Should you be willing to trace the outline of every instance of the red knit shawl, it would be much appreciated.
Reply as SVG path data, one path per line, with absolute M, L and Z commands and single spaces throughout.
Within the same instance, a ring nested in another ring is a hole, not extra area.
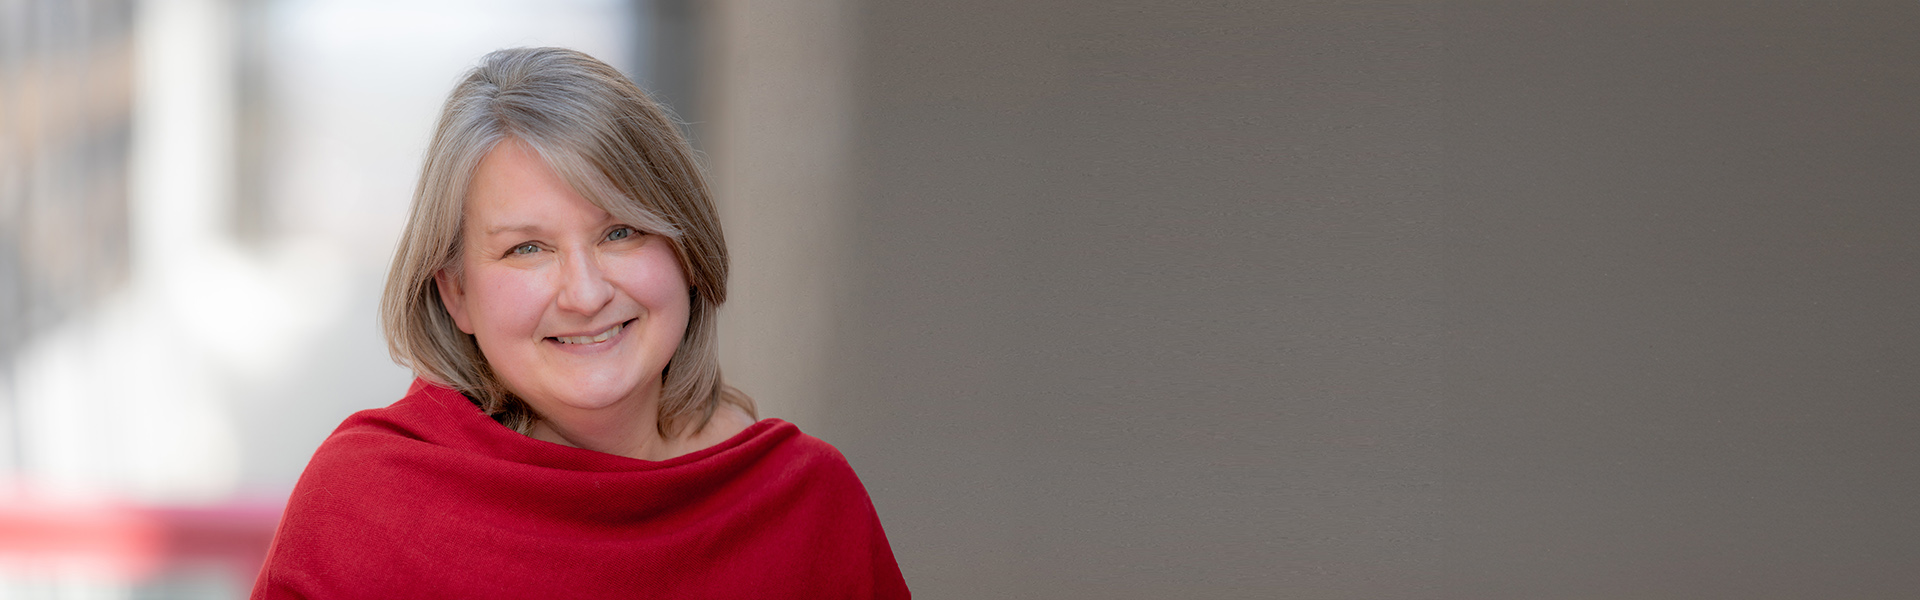
M 907 590 L 869 497 L 839 451 L 782 420 L 763 420 L 716 446 L 664 461 L 644 461 L 540 441 L 502 427 L 456 391 L 416 380 L 406 397 L 387 408 L 362 411 L 350 417 L 321 445 L 295 488 L 253 592 L 253 598 L 907 598 Z

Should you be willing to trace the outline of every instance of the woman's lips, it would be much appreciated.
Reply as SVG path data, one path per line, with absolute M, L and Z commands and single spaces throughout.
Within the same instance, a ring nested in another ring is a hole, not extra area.
M 614 325 L 606 330 L 594 335 L 570 336 L 557 336 L 548 338 L 563 344 L 591 344 L 603 342 L 618 335 L 630 321 L 623 321 Z

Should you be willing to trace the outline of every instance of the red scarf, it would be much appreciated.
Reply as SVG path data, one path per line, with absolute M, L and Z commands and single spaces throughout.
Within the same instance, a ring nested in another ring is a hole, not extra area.
M 407 396 L 390 407 L 359 412 L 346 420 L 319 448 L 294 490 L 254 590 L 252 598 L 905 598 L 909 595 L 870 499 L 845 459 L 831 446 L 778 419 L 762 420 L 717 446 L 660 462 L 643 461 L 535 440 L 496 424 L 460 393 L 416 379 Z

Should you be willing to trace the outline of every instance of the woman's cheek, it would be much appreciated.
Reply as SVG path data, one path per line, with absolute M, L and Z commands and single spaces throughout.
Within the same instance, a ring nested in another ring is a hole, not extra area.
M 485 285 L 491 301 L 486 312 L 499 333 L 513 335 L 529 335 L 538 325 L 545 302 L 541 301 L 544 279 L 539 272 L 515 269 L 496 269 L 489 273 Z

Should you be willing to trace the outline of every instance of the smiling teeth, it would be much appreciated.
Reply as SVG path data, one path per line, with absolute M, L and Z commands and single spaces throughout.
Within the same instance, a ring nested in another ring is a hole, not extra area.
M 604 342 L 620 332 L 625 323 L 616 324 L 616 325 L 604 332 L 595 336 L 583 336 L 561 337 L 554 338 L 562 343 L 571 344 L 582 344 Z

